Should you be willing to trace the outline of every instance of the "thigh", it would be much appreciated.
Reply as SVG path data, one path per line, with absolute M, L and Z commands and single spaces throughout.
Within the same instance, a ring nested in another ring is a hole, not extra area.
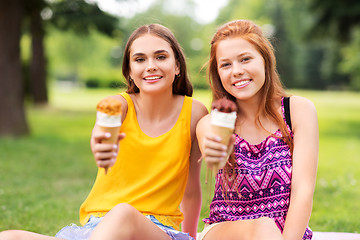
M 145 239 L 152 240 L 172 240 L 169 236 L 155 224 L 141 213 L 131 206 L 126 204 L 120 204 L 113 209 L 108 213 L 104 217 L 94 230 L 89 240 L 94 240 L 99 239 L 103 240 L 122 239 L 128 239 L 141 240 Z
M 229 221 L 220 223 L 215 226 L 205 235 L 204 240 L 256 240 L 260 239 L 265 240 L 282 240 L 282 234 L 273 219 L 263 217 L 265 218 L 262 218 L 250 220 Z
M 3 239 L 6 240 L 58 240 L 60 239 L 55 237 L 43 235 L 31 232 L 20 230 L 8 230 L 6 231 L 0 232 L 0 239 L 3 240 Z

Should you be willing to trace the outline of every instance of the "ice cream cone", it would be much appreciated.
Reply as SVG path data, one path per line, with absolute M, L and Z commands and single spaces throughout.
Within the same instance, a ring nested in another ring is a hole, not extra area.
M 229 147 L 229 142 L 234 130 L 237 113 L 235 112 L 225 113 L 227 112 L 221 112 L 216 109 L 214 109 L 211 113 L 211 129 L 212 133 L 220 137 L 221 139 L 221 143 Z M 217 164 L 213 164 L 212 168 L 213 172 L 215 175 L 218 173 L 219 169 L 224 167 L 226 165 L 227 159 L 224 161 L 220 162 Z
M 100 130 L 104 132 L 110 133 L 111 134 L 110 138 L 102 140 L 102 143 L 111 144 L 117 144 L 118 134 L 119 134 L 120 126 L 116 127 L 107 127 L 101 126 L 99 125 Z
M 98 103 L 97 108 L 96 124 L 100 129 L 102 131 L 111 134 L 110 138 L 102 140 L 102 143 L 111 144 L 117 144 L 119 131 L 120 131 L 121 121 L 121 102 L 114 98 L 108 97 Z M 106 175 L 108 171 L 108 167 L 104 167 Z
M 119 131 L 120 130 L 120 126 L 116 127 L 108 127 L 100 126 L 99 124 L 99 128 L 104 132 L 109 133 L 111 134 L 110 138 L 102 140 L 102 143 L 109 144 L 117 144 Z M 106 167 L 104 168 L 105 172 L 105 176 L 106 175 L 108 171 L 108 167 Z
M 213 133 L 221 138 L 221 143 L 227 146 L 229 143 L 231 135 L 233 134 L 234 128 L 230 128 L 214 125 L 211 126 L 212 133 Z

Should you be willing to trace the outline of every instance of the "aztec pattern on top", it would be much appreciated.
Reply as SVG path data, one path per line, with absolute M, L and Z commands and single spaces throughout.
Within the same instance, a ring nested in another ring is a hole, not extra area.
M 202 220 L 206 223 L 210 224 L 218 222 L 252 219 L 263 217 L 268 217 L 273 219 L 281 231 L 283 231 L 287 212 L 289 207 L 292 170 L 292 162 L 290 149 L 284 140 L 281 139 L 282 135 L 280 129 L 255 146 L 251 144 L 236 134 L 234 150 L 236 162 L 236 166 L 232 169 L 226 172 L 220 169 L 216 177 L 215 193 L 210 208 L 210 217 Z M 312 232 L 308 226 L 302 240 L 308 240 L 312 239 Z M 284 107 L 282 107 L 283 113 L 284 116 Z M 290 128 L 288 128 L 292 136 Z M 232 176 L 230 180 L 228 176 Z

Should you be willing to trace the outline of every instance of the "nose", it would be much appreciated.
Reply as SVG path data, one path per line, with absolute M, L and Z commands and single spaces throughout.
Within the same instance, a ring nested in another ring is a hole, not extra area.
M 233 63 L 233 74 L 235 77 L 240 76 L 243 74 L 244 74 L 244 69 L 241 63 L 237 62 Z
M 153 72 L 157 70 L 157 67 L 155 63 L 153 62 L 155 61 L 149 60 L 148 65 L 146 68 L 146 71 L 149 72 Z

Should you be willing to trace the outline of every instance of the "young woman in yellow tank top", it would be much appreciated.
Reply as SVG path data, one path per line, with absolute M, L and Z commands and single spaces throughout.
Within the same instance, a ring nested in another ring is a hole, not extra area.
M 206 106 L 191 98 L 193 89 L 187 75 L 184 55 L 179 44 L 169 29 L 156 23 L 136 29 L 130 37 L 125 48 L 122 71 L 128 85 L 127 92 L 112 97 L 122 101 L 122 124 L 119 136 L 119 144 L 115 146 L 100 142 L 109 137 L 108 133 L 101 132 L 95 124 L 91 139 L 91 147 L 96 163 L 99 168 L 96 180 L 90 193 L 80 209 L 80 217 L 81 227 L 74 225 L 65 227 L 54 237 L 50 237 L 28 232 L 15 230 L 0 233 L 0 239 L 32 240 L 69 239 L 99 239 L 103 240 L 118 239 L 160 240 L 179 239 L 189 240 L 196 236 L 198 220 L 201 206 L 200 167 L 199 159 L 201 155 L 199 150 L 195 131 L 197 123 L 207 112 Z M 107 175 L 103 172 L 105 167 L 109 169 Z M 178 230 L 182 221 L 182 233 Z

